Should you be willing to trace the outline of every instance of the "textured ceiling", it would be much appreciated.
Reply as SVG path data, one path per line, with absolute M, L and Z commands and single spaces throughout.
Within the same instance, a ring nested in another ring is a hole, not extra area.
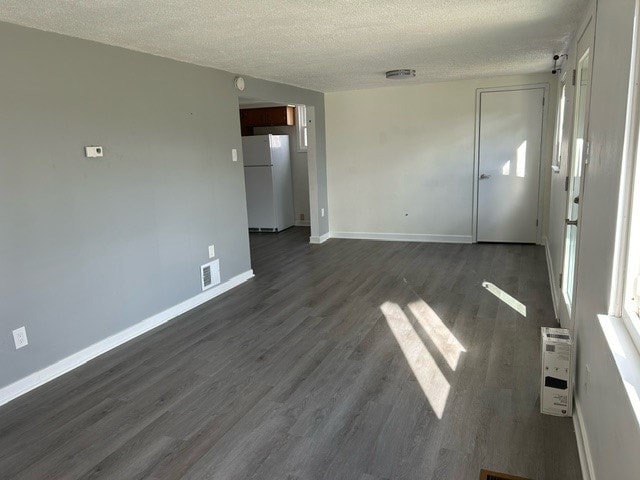
M 241 2 L 230 0 L 3 0 L 0 4 L 0 20 L 104 43 L 246 75 L 327 92 L 398 84 L 384 78 L 386 69 L 416 68 L 417 77 L 402 84 L 497 75 L 529 73 L 551 70 L 552 55 L 564 49 L 586 0 L 401 0 L 389 2 L 374 0 L 245 0 Z

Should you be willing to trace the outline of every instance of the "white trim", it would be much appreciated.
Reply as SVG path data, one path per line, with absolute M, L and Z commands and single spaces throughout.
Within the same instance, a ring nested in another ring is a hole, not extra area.
M 297 220 L 294 222 L 294 226 L 309 227 L 310 227 L 310 221 Z
M 593 463 L 585 427 L 581 407 L 576 397 L 575 402 L 575 409 L 573 417 L 573 421 L 582 473 L 583 479 L 586 480 L 596 480 Z
M 547 263 L 550 286 L 555 318 L 559 323 L 558 306 L 558 301 L 556 287 L 556 278 L 553 267 L 552 259 L 547 236 L 542 236 L 542 242 L 545 248 L 546 258 Z
M 132 326 L 83 349 L 61 360 L 0 389 L 0 406 L 80 366 L 110 350 L 139 336 L 220 295 L 254 277 L 253 270 L 248 270 L 213 288 L 199 294 L 181 303 L 148 318 Z
M 393 241 L 416 242 L 443 243 L 472 243 L 472 237 L 469 235 L 444 235 L 422 234 L 390 233 L 358 232 L 331 232 L 331 238 L 353 239 L 370 240 Z
M 318 236 L 321 227 L 320 212 L 319 189 L 319 179 L 317 163 L 317 149 L 315 119 L 315 107 L 307 105 L 308 144 L 307 153 L 308 176 L 309 190 L 310 214 L 310 226 L 312 238 Z M 326 174 L 322 178 L 326 181 Z
M 567 94 L 566 96 L 567 88 L 566 79 L 567 73 L 566 70 L 561 77 L 556 94 L 556 116 L 554 128 L 554 134 L 552 154 L 551 165 L 551 174 L 558 174 L 561 172 L 562 156 L 562 143 L 564 135 L 564 130 L 566 126 L 565 120 L 566 118 Z
M 329 232 L 326 233 L 320 236 L 311 236 L 310 239 L 309 243 L 314 244 L 321 244 L 328 240 L 328 239 L 332 237 L 332 234 Z
M 297 153 L 306 153 L 308 150 L 308 135 L 307 116 L 306 105 L 302 104 L 297 104 L 295 107 L 295 118 L 296 141 Z M 307 146 L 302 145 L 302 139 L 304 135 L 304 129 L 307 129 Z M 302 123 L 306 123 L 303 127 Z

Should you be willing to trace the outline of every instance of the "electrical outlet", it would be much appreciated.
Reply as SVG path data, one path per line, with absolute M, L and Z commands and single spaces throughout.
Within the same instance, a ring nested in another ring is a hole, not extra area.
M 325 215 L 325 209 L 323 208 L 321 208 L 321 217 L 324 217 Z
M 24 326 L 17 329 L 13 330 L 13 334 L 15 346 L 16 349 L 19 349 L 23 347 L 28 345 L 28 341 L 27 336 L 26 329 Z
M 208 248 L 209 256 L 210 259 L 215 257 L 215 250 L 214 245 L 210 245 Z

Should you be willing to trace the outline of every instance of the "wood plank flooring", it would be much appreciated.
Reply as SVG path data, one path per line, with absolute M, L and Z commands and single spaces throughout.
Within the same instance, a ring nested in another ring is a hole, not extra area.
M 366 480 L 397 479 L 478 479 L 481 467 L 541 480 L 582 478 L 571 420 L 539 414 L 539 327 L 555 324 L 542 246 L 484 244 L 468 245 L 381 242 L 332 239 L 322 245 L 308 245 L 309 229 L 295 228 L 276 234 L 251 235 L 252 262 L 256 278 L 189 313 L 0 408 L 0 479 L 343 479 Z M 491 282 L 526 306 L 526 318 L 483 287 L 483 281 Z

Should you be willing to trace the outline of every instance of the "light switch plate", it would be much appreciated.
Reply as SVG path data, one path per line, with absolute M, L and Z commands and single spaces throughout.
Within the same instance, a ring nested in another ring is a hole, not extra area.
M 237 149 L 232 149 L 232 160 L 233 162 L 237 162 L 238 160 Z
M 100 146 L 86 146 L 85 149 L 85 154 L 87 158 L 92 158 L 103 157 L 103 148 Z
M 26 332 L 26 328 L 24 326 L 17 329 L 13 330 L 13 334 L 15 346 L 16 349 L 19 349 L 23 347 L 28 345 L 28 341 Z
M 591 382 L 591 369 L 589 364 L 586 364 L 585 367 L 585 378 L 584 382 L 585 390 L 588 390 Z
M 323 208 L 321 208 L 321 217 L 324 217 L 325 215 L 325 209 Z
M 215 257 L 215 249 L 214 245 L 210 245 L 208 248 L 209 256 L 210 259 Z

